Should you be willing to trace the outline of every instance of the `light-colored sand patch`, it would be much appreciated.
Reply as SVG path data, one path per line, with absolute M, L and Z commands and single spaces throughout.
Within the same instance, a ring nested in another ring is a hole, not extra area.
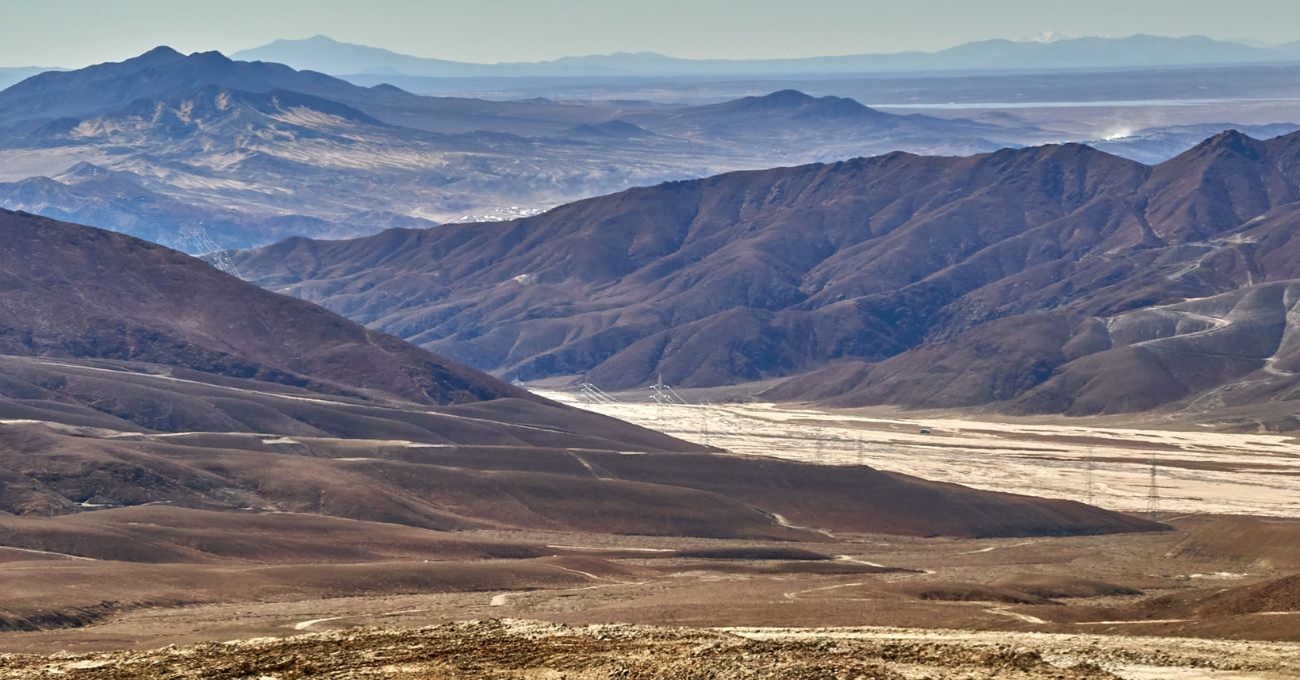
M 864 465 L 977 488 L 1083 501 L 1121 511 L 1144 512 L 1149 508 L 1151 460 L 1157 465 L 1158 510 L 1163 518 L 1200 513 L 1243 514 L 1300 517 L 1300 441 L 1290 436 L 965 420 L 953 418 L 881 418 L 854 413 L 762 403 L 710 405 L 647 403 L 642 395 L 614 395 L 626 401 L 609 403 L 584 403 L 576 393 L 548 391 L 543 396 L 697 442 L 705 442 L 736 454 L 770 456 L 828 465 Z
M 320 623 L 339 620 L 345 617 L 337 616 L 335 617 L 331 617 L 315 619 L 298 622 L 293 625 L 293 629 L 296 631 L 305 631 Z

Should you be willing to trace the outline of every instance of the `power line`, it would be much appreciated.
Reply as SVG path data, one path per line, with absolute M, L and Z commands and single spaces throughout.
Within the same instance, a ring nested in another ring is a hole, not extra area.
M 613 404 L 620 403 L 616 398 L 601 389 L 589 381 L 584 381 L 580 386 L 580 398 L 584 401 L 595 404 Z

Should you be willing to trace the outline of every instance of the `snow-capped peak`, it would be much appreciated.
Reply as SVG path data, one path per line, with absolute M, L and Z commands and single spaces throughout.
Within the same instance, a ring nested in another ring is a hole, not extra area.
M 1016 42 L 1029 43 L 1041 43 L 1045 44 L 1074 39 L 1076 36 L 1060 33 L 1053 31 L 1044 31 L 1022 38 Z

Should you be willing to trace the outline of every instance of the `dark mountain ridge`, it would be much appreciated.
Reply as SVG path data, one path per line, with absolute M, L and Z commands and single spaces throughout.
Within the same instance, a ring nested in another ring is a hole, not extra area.
M 1252 320 L 1199 312 L 1157 312 L 1166 325 L 1138 322 L 1138 314 L 1178 303 L 1286 283 L 1295 273 L 1284 219 L 1300 208 L 1300 134 L 1259 141 L 1229 130 L 1164 163 L 1150 167 L 1072 143 L 953 158 L 892 154 L 837 163 L 731 174 L 646 188 L 570 204 L 539 216 L 507 223 L 395 232 L 344 242 L 292 241 L 240 254 L 235 260 L 262 285 L 320 302 L 340 312 L 482 368 L 525 379 L 580 374 L 608 389 L 636 387 L 662 377 L 676 386 L 711 386 L 826 370 L 772 392 L 781 398 L 944 407 L 990 404 L 1028 412 L 1096 413 L 1139 410 L 1179 402 L 1266 371 L 1242 399 L 1273 401 L 1294 393 L 1296 380 L 1284 360 L 1291 337 L 1286 305 L 1255 311 Z M 1141 401 L 1118 398 L 1127 376 L 1169 372 L 1172 360 L 1178 373 L 1202 377 L 1164 379 Z M 1255 335 L 1270 327 L 1249 356 L 1218 327 Z M 1119 375 L 1108 369 L 1111 351 L 1132 354 Z M 1224 360 L 1181 345 L 1209 340 Z M 1158 352 L 1146 345 L 1153 333 L 1164 339 Z M 1115 324 L 1142 329 L 1121 337 Z
M 0 302 L 3 317 L 9 320 L 0 333 L 0 354 L 56 358 L 107 359 L 175 365 L 209 373 L 361 395 L 371 391 L 419 403 L 443 404 L 503 398 L 533 398 L 529 394 L 469 368 L 441 360 L 394 338 L 361 327 L 315 306 L 268 293 L 176 252 L 125 235 L 68 224 L 23 213 L 0 211 L 5 247 L 0 259 L 5 294 Z
M 109 62 L 76 70 L 39 73 L 0 92 L 0 126 L 25 134 L 42 122 L 63 118 L 85 118 L 110 113 L 139 100 L 169 99 L 179 94 L 210 86 L 252 93 L 283 91 L 318 97 L 355 108 L 386 123 L 438 132 L 467 132 L 481 129 L 505 132 L 546 130 L 558 131 L 575 124 L 608 120 L 608 109 L 542 102 L 493 102 L 466 98 L 416 96 L 391 86 L 362 87 L 325 74 L 272 62 L 233 60 L 216 51 L 184 55 L 164 45 L 136 57 L 120 62 Z
M 138 100 L 165 97 L 178 91 L 213 86 L 255 92 L 291 90 L 311 95 L 359 88 L 325 75 L 307 71 L 297 71 L 281 64 L 240 62 L 231 60 L 218 52 L 197 53 L 187 56 L 163 46 L 122 62 L 109 62 L 74 71 L 41 73 L 0 92 L 0 123 L 11 125 L 23 121 L 70 117 L 84 117 L 107 112 Z

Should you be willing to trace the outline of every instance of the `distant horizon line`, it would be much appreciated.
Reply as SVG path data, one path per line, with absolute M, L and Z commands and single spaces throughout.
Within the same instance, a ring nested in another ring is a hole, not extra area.
M 1140 32 L 1118 35 L 1085 34 L 1075 35 L 1049 30 L 1045 30 L 1017 38 L 990 37 L 960 42 L 936 49 L 912 49 L 884 52 L 856 51 L 837 53 L 809 54 L 798 56 L 742 57 L 683 57 L 652 49 L 635 49 L 560 55 L 555 57 L 526 60 L 496 61 L 473 61 L 444 56 L 433 56 L 399 51 L 383 46 L 345 40 L 321 33 L 298 38 L 279 38 L 251 46 L 229 51 L 217 50 L 227 55 L 262 48 L 280 42 L 304 42 L 321 38 L 340 44 L 385 50 L 401 56 L 487 66 L 533 64 L 543 64 L 570 58 L 603 57 L 623 55 L 650 55 L 685 61 L 716 61 L 739 62 L 766 61 L 789 61 L 862 56 L 884 56 L 918 54 L 933 54 L 968 45 L 990 42 L 1003 42 L 1025 44 L 1048 44 L 1086 39 L 1119 40 L 1141 37 L 1162 38 L 1176 40 L 1202 38 L 1221 43 L 1235 44 L 1254 49 L 1266 50 L 1300 41 L 1300 37 L 1293 41 L 1272 42 L 1250 37 L 1220 38 L 1200 33 L 1173 35 Z M 1053 40 L 1036 40 L 1041 36 L 1060 36 Z
M 350 41 L 319 33 L 297 38 L 282 37 L 247 47 L 185 50 L 175 50 L 183 54 L 190 54 L 215 51 L 227 56 L 263 48 L 278 43 L 299 43 L 323 38 L 333 43 L 387 51 L 399 56 L 481 66 L 540 65 L 568 59 L 621 56 L 651 56 L 690 62 L 738 62 L 791 61 L 827 59 L 861 56 L 890 56 L 936 54 L 952 49 L 980 43 L 1001 42 L 1024 44 L 1049 44 L 1087 39 L 1120 40 L 1143 37 L 1177 40 L 1200 38 L 1220 43 L 1232 44 L 1263 51 L 1300 41 L 1269 42 L 1249 37 L 1221 38 L 1199 33 L 1171 35 L 1141 32 L 1121 35 L 1072 35 L 1048 30 L 1018 38 L 992 37 L 960 42 L 938 49 L 914 49 L 886 52 L 857 51 L 786 56 L 742 57 L 727 56 L 705 57 L 678 56 L 653 49 L 563 54 L 555 57 L 526 60 L 496 61 L 474 61 L 445 56 L 433 56 L 400 51 L 379 45 Z M 28 64 L 0 65 L 0 69 L 18 69 L 74 70 L 101 63 L 112 63 L 113 58 L 73 66 Z M 131 54 L 137 56 L 159 47 L 171 47 L 164 42 Z M 1054 36 L 1046 40 L 1036 39 L 1041 36 Z

